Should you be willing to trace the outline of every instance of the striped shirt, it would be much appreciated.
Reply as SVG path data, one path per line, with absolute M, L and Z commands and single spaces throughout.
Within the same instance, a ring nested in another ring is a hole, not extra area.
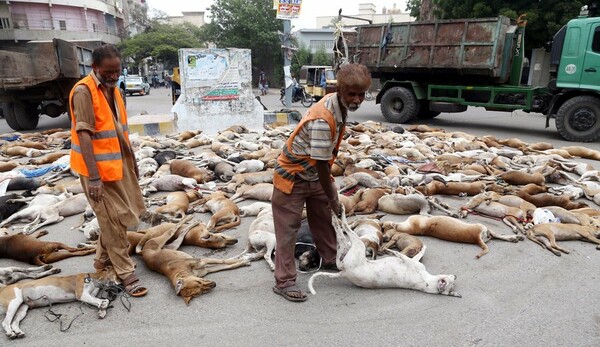
M 334 150 L 339 137 L 344 135 L 339 133 L 341 129 L 345 124 L 346 118 L 342 113 L 337 96 L 337 92 L 326 96 L 325 107 L 333 113 L 337 125 L 334 137 L 332 138 L 330 129 L 327 121 L 319 119 L 305 123 L 294 139 L 292 146 L 292 152 L 297 155 L 308 155 L 311 159 L 327 161 L 333 158 L 334 154 Z M 303 179 L 309 181 L 315 181 L 319 180 L 316 168 L 311 167 L 305 171 L 297 174 Z

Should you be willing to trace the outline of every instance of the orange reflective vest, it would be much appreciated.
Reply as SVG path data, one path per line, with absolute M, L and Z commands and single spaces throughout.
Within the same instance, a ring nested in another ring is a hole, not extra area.
M 79 174 L 84 176 L 89 177 L 89 173 L 81 151 L 79 137 L 76 131 L 76 119 L 73 106 L 73 97 L 76 86 L 84 85 L 90 90 L 94 110 L 95 120 L 95 133 L 91 136 L 94 156 L 97 164 L 99 174 L 102 181 L 116 181 L 123 178 L 123 166 L 121 148 L 115 126 L 112 110 L 102 92 L 96 84 L 95 80 L 90 74 L 78 82 L 71 91 L 69 100 L 72 124 L 71 127 L 71 140 L 70 163 L 72 169 Z M 128 129 L 126 111 L 123 100 L 117 87 L 114 90 L 114 99 L 119 110 L 120 119 L 122 126 L 125 138 L 128 142 Z
M 292 144 L 295 138 L 306 122 L 318 119 L 322 119 L 328 122 L 331 133 L 331 138 L 334 138 L 336 130 L 336 122 L 333 113 L 325 107 L 325 101 L 330 98 L 326 95 L 316 104 L 311 107 L 303 117 L 288 140 L 277 160 L 277 164 L 274 172 L 273 183 L 275 187 L 284 193 L 291 194 L 294 184 L 296 174 L 303 171 L 309 167 L 316 167 L 317 160 L 312 159 L 307 155 L 297 155 L 292 152 Z M 332 159 L 329 160 L 330 169 L 333 164 L 337 156 L 338 149 L 343 138 L 343 134 L 345 129 L 345 124 L 341 129 L 336 144 Z M 329 97 L 335 97 L 334 95 Z

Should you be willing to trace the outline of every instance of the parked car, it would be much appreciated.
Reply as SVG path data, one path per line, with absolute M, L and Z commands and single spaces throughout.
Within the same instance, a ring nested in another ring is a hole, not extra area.
M 150 94 L 150 84 L 145 81 L 145 78 L 139 76 L 133 75 L 129 75 L 125 77 L 126 85 L 126 93 L 130 95 L 137 93 L 141 95 Z

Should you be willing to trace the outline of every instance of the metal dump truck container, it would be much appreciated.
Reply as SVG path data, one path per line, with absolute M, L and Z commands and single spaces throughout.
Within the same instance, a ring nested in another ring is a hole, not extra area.
M 410 79 L 417 75 L 422 80 L 424 74 L 429 74 L 431 81 L 443 81 L 458 76 L 465 76 L 473 81 L 503 83 L 508 79 L 512 60 L 512 53 L 515 37 L 516 25 L 507 17 L 502 16 L 495 18 L 444 20 L 434 21 L 378 24 L 358 26 L 355 33 L 345 33 L 349 50 L 349 56 L 352 61 L 362 63 L 368 67 L 375 78 Z

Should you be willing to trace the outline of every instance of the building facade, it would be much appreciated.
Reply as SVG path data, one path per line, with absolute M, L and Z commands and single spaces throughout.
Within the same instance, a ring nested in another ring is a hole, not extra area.
M 360 3 L 358 14 L 348 13 L 342 10 L 342 15 L 346 15 L 371 20 L 373 24 L 393 22 L 405 22 L 414 21 L 414 18 L 410 17 L 410 14 L 402 12 L 395 3 L 389 8 L 383 7 L 379 13 L 377 13 L 375 4 L 370 3 Z M 338 16 L 320 16 L 316 18 L 317 28 L 329 28 L 334 27 L 334 23 L 338 20 Z M 343 26 L 348 27 L 367 24 L 369 23 L 367 21 L 348 18 L 342 18 Z
M 170 24 L 182 24 L 187 22 L 199 27 L 203 26 L 205 23 L 205 11 L 182 11 L 182 16 L 170 16 L 166 18 L 166 22 Z
M 131 33 L 130 22 L 133 11 L 147 5 L 144 0 L 48 0 L 44 1 L 36 0 L 23 1 L 7 0 L 0 0 L 0 48 L 13 46 L 33 40 L 50 40 L 56 38 L 67 40 L 98 40 L 110 43 L 117 43 Z

